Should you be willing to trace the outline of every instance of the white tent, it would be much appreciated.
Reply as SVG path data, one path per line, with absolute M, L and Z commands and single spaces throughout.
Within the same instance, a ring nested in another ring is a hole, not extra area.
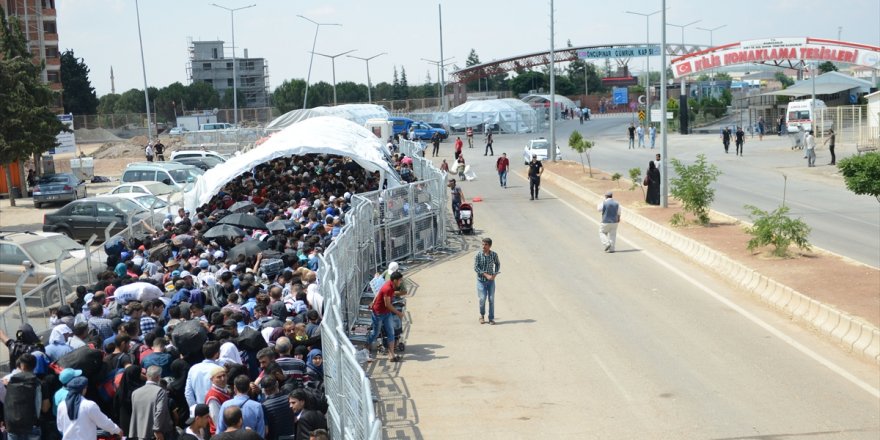
M 266 130 L 270 132 L 278 131 L 300 121 L 320 116 L 334 116 L 349 120 L 359 125 L 363 126 L 368 119 L 376 118 L 387 119 L 390 115 L 388 111 L 382 106 L 370 104 L 346 104 L 332 107 L 319 107 L 301 110 L 294 110 L 286 113 L 275 119 L 267 125 Z
M 230 181 L 259 165 L 277 158 L 315 153 L 337 155 L 351 158 L 368 172 L 380 171 L 380 181 L 387 179 L 389 188 L 399 186 L 398 176 L 385 159 L 380 150 L 384 147 L 378 138 L 367 129 L 353 122 L 337 117 L 322 116 L 309 119 L 293 125 L 275 134 L 262 144 L 231 160 L 218 165 L 206 172 L 186 194 L 184 202 L 186 209 L 192 210 L 206 203 Z
M 501 132 L 510 133 L 525 133 L 537 131 L 537 117 L 533 108 L 517 99 L 506 98 L 508 99 L 479 100 L 469 101 L 452 109 L 448 113 L 448 123 L 450 127 L 457 129 L 479 126 L 483 124 L 496 125 Z
M 551 95 L 545 95 L 533 94 L 522 98 L 522 101 L 533 106 L 542 106 L 549 105 Z M 555 95 L 555 103 L 558 109 L 578 109 L 577 105 L 567 97 L 559 95 Z

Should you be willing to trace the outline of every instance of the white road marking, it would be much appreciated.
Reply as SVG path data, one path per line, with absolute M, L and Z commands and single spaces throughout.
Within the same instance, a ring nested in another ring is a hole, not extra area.
M 853 384 L 866 391 L 876 398 L 880 398 L 880 390 L 865 382 L 838 365 L 803 345 L 792 338 L 731 301 L 655 255 L 649 251 L 642 249 L 642 253 L 654 261 L 706 293 L 724 305 L 732 309 L 779 339 Z M 580 209 L 546 189 L 542 188 L 541 191 L 552 195 L 559 201 L 597 225 L 601 224 L 598 220 L 586 214 Z M 634 242 L 622 237 L 618 233 L 618 239 L 633 247 L 636 247 Z
M 617 379 L 615 375 L 610 371 L 598 357 L 597 355 L 593 354 L 593 358 L 606 375 L 617 388 L 627 401 L 628 402 L 632 402 L 633 400 L 629 394 L 622 385 Z

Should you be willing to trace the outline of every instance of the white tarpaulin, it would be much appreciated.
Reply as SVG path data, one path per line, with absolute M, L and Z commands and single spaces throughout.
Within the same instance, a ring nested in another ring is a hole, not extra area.
M 522 101 L 533 106 L 548 106 L 551 99 L 551 95 L 544 95 L 532 94 L 534 95 L 529 95 L 523 98 Z M 559 95 L 555 95 L 555 104 L 560 109 L 578 109 L 577 105 L 567 97 Z
M 267 125 L 266 130 L 270 132 L 278 131 L 295 123 L 312 118 L 320 116 L 334 116 L 349 120 L 359 125 L 363 126 L 366 121 L 373 118 L 386 119 L 390 116 L 389 112 L 382 106 L 370 104 L 347 104 L 331 107 L 319 107 L 301 110 L 294 110 L 286 113 L 275 119 Z
M 482 100 L 469 101 L 452 109 L 448 113 L 448 123 L 451 128 L 462 129 L 469 127 L 476 127 L 483 124 L 498 125 L 499 131 L 507 133 L 523 133 L 534 132 L 537 127 L 537 117 L 534 110 L 528 105 L 517 99 L 508 98 L 504 99 Z
M 351 158 L 359 165 L 369 172 L 379 171 L 383 180 L 387 179 L 389 188 L 399 186 L 398 175 L 390 166 L 380 151 L 384 146 L 376 136 L 364 127 L 342 118 L 327 116 L 322 116 L 309 119 L 292 125 L 276 133 L 257 147 L 209 170 L 198 180 L 191 191 L 187 192 L 185 199 L 185 208 L 191 211 L 206 203 L 230 181 L 259 165 L 277 158 L 316 153 L 336 155 Z

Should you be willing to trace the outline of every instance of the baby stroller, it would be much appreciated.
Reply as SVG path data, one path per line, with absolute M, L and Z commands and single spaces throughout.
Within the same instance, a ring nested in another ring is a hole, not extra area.
M 473 234 L 474 231 L 473 226 L 473 210 L 472 205 L 466 203 L 462 203 L 459 207 L 458 215 L 456 219 L 459 229 L 460 234 Z

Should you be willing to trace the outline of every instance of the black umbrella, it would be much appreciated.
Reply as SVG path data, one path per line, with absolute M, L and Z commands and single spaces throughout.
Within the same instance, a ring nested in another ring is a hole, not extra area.
M 227 216 L 218 221 L 218 224 L 226 224 L 238 226 L 242 228 L 261 229 L 267 229 L 265 222 L 252 214 L 236 213 Z
M 251 257 L 256 255 L 264 250 L 268 249 L 268 243 L 260 240 L 248 240 L 230 249 L 228 256 L 230 259 L 235 260 L 241 255 L 247 257 Z
M 220 224 L 209 229 L 204 235 L 205 238 L 228 238 L 233 239 L 236 237 L 242 237 L 246 235 L 244 231 L 240 228 L 236 226 L 228 224 Z
M 251 208 L 255 208 L 256 206 L 255 204 L 249 201 L 239 201 L 230 206 L 228 210 L 234 213 L 243 213 L 248 212 Z
M 288 227 L 286 222 L 281 220 L 277 220 L 266 223 L 268 230 L 272 232 L 278 232 L 287 231 Z

